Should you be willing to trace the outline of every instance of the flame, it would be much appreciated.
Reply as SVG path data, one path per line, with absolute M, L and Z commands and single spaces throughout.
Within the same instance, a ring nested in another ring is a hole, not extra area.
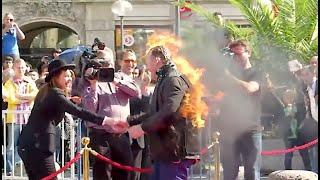
M 204 69 L 197 68 L 192 65 L 187 59 L 179 54 L 179 50 L 182 46 L 182 41 L 174 35 L 167 32 L 163 32 L 161 33 L 155 33 L 149 37 L 147 45 L 150 50 L 153 47 L 162 45 L 169 49 L 172 57 L 173 62 L 176 64 L 178 70 L 187 77 L 192 85 L 191 89 L 185 96 L 183 100 L 182 105 L 180 109 L 182 116 L 192 121 L 192 125 L 195 127 L 200 128 L 204 127 L 205 123 L 204 117 L 208 116 L 208 108 L 207 104 L 203 101 L 202 97 L 204 97 L 205 93 L 205 87 L 200 80 L 203 74 Z

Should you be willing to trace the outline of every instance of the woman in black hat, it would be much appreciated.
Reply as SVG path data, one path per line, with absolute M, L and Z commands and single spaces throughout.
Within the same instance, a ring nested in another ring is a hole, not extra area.
M 80 118 L 100 125 L 127 126 L 127 124 L 116 122 L 117 120 L 106 117 L 99 116 L 86 110 L 81 108 L 74 104 L 65 96 L 64 91 L 72 81 L 72 77 L 68 71 L 75 68 L 75 65 L 68 65 L 64 62 L 60 60 L 54 60 L 49 64 L 48 69 L 49 73 L 44 80 L 48 83 L 41 88 L 36 97 L 27 125 L 21 132 L 18 142 L 18 152 L 23 161 L 27 173 L 30 180 L 38 180 L 47 176 L 55 172 L 54 159 L 53 153 L 56 151 L 55 142 L 55 128 L 61 121 L 64 116 L 65 112 L 67 112 Z

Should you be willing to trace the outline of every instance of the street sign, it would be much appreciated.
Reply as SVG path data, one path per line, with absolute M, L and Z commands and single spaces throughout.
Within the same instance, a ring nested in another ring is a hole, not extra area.
M 132 46 L 134 43 L 134 37 L 131 35 L 125 35 L 124 38 L 124 45 L 127 46 Z

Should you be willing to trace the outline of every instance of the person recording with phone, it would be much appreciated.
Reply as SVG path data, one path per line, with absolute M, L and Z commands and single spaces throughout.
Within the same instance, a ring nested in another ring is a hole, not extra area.
M 25 35 L 24 34 L 21 30 L 16 22 L 14 22 L 14 18 L 12 14 L 10 13 L 6 13 L 4 16 L 3 20 L 2 29 L 2 57 L 9 56 L 10 56 L 15 60 L 20 58 L 20 56 L 18 44 L 18 40 L 23 40 L 25 39 Z
M 82 104 L 91 111 L 99 114 L 100 115 L 116 118 L 123 122 L 127 122 L 127 118 L 130 114 L 129 101 L 130 98 L 140 96 L 140 92 L 139 88 L 133 80 L 119 73 L 114 73 L 114 64 L 113 53 L 111 49 L 107 48 L 103 50 L 98 50 L 96 59 L 89 59 L 83 70 L 83 81 L 87 83 L 77 87 L 74 87 L 80 94 Z M 100 154 L 113 160 L 114 161 L 124 165 L 133 166 L 133 156 L 130 150 L 130 143 L 127 131 L 127 127 L 119 128 L 115 128 L 111 126 L 103 126 L 91 123 L 86 123 L 91 141 L 91 147 Z M 122 170 L 114 168 L 110 165 L 98 159 L 95 159 L 93 165 L 93 180 L 106 179 L 114 179 L 129 180 L 132 173 Z

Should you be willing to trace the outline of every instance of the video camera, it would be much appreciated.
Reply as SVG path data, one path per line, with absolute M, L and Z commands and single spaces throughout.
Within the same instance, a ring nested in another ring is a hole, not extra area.
M 89 80 L 96 80 L 100 82 L 112 82 L 114 79 L 114 75 L 115 71 L 114 68 L 103 67 L 103 62 L 100 61 L 100 62 L 96 59 L 90 59 L 85 66 L 84 71 L 84 78 L 88 79 Z
M 93 49 L 95 46 L 98 46 L 99 50 L 103 50 L 105 46 L 98 38 L 95 38 L 92 47 L 92 50 L 87 49 L 83 52 L 81 56 L 82 58 L 82 66 L 83 64 L 82 73 L 83 77 L 89 80 L 96 80 L 100 82 L 112 82 L 114 79 L 114 75 L 115 71 L 114 68 L 110 68 L 104 67 L 104 63 L 108 63 L 104 60 L 97 59 L 96 51 L 94 50 Z M 90 69 L 90 70 L 87 69 L 91 68 Z

